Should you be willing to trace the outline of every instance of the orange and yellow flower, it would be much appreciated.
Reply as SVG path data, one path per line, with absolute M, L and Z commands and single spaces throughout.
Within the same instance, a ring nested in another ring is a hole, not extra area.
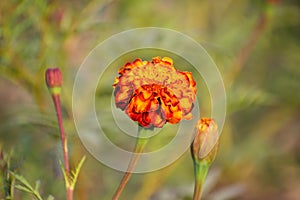
M 178 71 L 173 65 L 173 60 L 165 56 L 164 58 L 156 57 L 149 61 L 144 61 L 138 59 L 121 67 L 118 72 L 120 76 L 116 78 L 113 86 L 116 90 L 114 91 L 116 107 L 125 110 L 126 114 L 133 120 L 139 122 L 140 125 L 144 127 L 161 127 L 166 123 L 176 124 L 183 119 L 189 119 L 193 116 L 191 113 L 196 96 L 196 83 L 193 78 L 191 72 L 186 72 Z

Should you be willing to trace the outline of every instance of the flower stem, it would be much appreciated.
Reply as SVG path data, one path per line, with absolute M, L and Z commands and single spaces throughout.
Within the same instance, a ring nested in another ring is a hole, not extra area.
M 60 98 L 59 94 L 53 94 L 52 97 L 54 104 L 57 116 L 59 126 L 60 134 L 62 145 L 64 161 L 65 169 L 67 177 L 71 176 L 70 175 L 70 168 L 69 164 L 68 151 L 66 135 L 65 135 L 63 123 L 61 109 Z M 72 200 L 73 198 L 73 190 L 69 185 L 71 184 L 66 184 L 67 188 L 66 187 L 66 192 L 67 200 Z M 64 180 L 67 181 L 69 180 Z
M 195 182 L 194 191 L 193 200 L 200 200 L 201 198 L 202 193 L 203 189 L 204 182 L 208 172 L 209 168 L 210 165 L 206 162 L 202 162 L 198 163 L 194 162 L 194 168 L 195 178 Z
M 122 179 L 112 199 L 113 200 L 118 200 L 121 194 L 129 180 L 135 167 L 140 156 L 140 155 L 142 152 L 148 141 L 148 138 L 143 136 L 147 136 L 148 131 L 152 131 L 151 129 L 147 129 L 140 126 L 138 128 L 138 136 L 137 138 L 133 156 L 132 157 L 128 166 L 127 170 Z

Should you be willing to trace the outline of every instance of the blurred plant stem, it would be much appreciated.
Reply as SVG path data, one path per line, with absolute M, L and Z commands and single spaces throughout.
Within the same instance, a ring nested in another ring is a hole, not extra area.
M 11 168 L 11 158 L 12 152 L 8 153 L 6 153 L 3 151 L 1 145 L 0 148 L 0 170 L 2 178 L 4 194 L 4 199 L 10 200 L 8 199 L 14 199 L 14 194 L 15 178 L 9 172 L 13 171 L 15 170 Z
M 134 153 L 131 159 L 126 172 L 123 177 L 112 199 L 114 200 L 118 200 L 121 194 L 129 180 L 135 167 L 138 160 L 148 141 L 148 140 L 147 136 L 149 131 L 152 131 L 152 129 L 143 128 L 143 127 L 139 125 L 138 128 L 138 136 L 136 142 Z
M 29 90 L 33 91 L 33 96 L 39 109 L 41 112 L 45 112 L 45 97 L 43 94 L 42 89 L 39 84 L 41 80 L 40 81 L 41 74 L 39 74 L 35 76 L 29 71 L 27 66 L 23 63 L 25 62 L 19 58 L 16 54 L 11 47 L 8 47 L 3 57 L 4 57 L 9 60 L 11 60 L 11 67 L 2 69 L 1 73 L 12 80 L 18 82 L 23 86 Z
M 269 21 L 269 17 L 268 14 L 269 12 L 267 8 L 258 18 L 252 30 L 243 46 L 241 48 L 233 61 L 232 65 L 232 69 L 229 74 L 225 77 L 227 82 L 227 86 L 230 87 L 244 66 L 247 60 L 258 41 L 260 37 L 261 37 L 265 30 Z

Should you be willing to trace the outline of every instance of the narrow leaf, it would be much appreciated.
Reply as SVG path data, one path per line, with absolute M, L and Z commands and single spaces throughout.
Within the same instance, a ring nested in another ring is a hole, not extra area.
M 40 180 L 37 180 L 36 183 L 35 187 L 35 191 L 38 191 L 40 187 Z
M 71 188 L 74 189 L 79 175 L 80 170 L 86 158 L 86 156 L 84 156 L 80 161 L 77 166 L 75 170 L 76 171 L 72 171 L 73 177 L 72 176 Z
M 67 175 L 64 167 L 61 161 L 59 161 L 63 174 L 64 175 L 65 183 L 66 188 L 69 188 L 71 184 L 70 183 L 69 177 Z
M 15 185 L 15 189 L 16 188 L 24 192 L 31 193 L 32 195 L 33 192 L 31 190 L 24 186 L 20 185 Z
M 34 190 L 27 180 L 22 176 L 20 175 L 18 175 L 12 172 L 10 172 L 15 178 L 15 179 L 19 181 L 25 186 L 32 191 Z
M 24 192 L 30 193 L 31 194 L 35 196 L 37 200 L 42 200 L 42 198 L 37 190 L 33 189 L 33 188 L 29 183 L 23 176 L 15 174 L 16 173 L 10 172 L 15 178 L 17 180 L 24 185 L 17 185 L 14 187 Z M 37 181 L 36 184 L 35 188 L 38 189 L 39 187 L 39 181 Z

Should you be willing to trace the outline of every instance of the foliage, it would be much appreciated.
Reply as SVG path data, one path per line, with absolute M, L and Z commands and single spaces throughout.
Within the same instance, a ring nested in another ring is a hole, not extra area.
M 15 188 L 24 192 L 31 194 L 35 197 L 35 199 L 39 200 L 43 200 L 39 192 L 40 185 L 40 181 L 39 180 L 37 181 L 36 182 L 34 187 L 33 188 L 30 184 L 24 177 L 11 172 L 11 173 L 15 178 L 15 179 L 21 183 L 20 185 L 15 185 Z M 50 196 L 46 199 L 48 200 L 52 200 L 55 198 L 51 196 Z
M 171 1 L 167 0 L 145 1 L 104 0 L 78 1 L 47 1 L 13 0 L 0 2 L 0 143 L 3 150 L 14 149 L 13 155 L 8 159 L 1 158 L 0 168 L 1 172 L 0 198 L 4 199 L 7 194 L 7 187 L 19 182 L 18 188 L 37 195 L 39 190 L 46 194 L 52 194 L 57 199 L 64 199 L 64 175 L 61 171 L 58 160 L 62 158 L 60 147 L 59 134 L 53 106 L 44 82 L 44 72 L 47 67 L 57 66 L 62 69 L 64 77 L 64 85 L 62 92 L 63 115 L 67 133 L 72 165 L 86 154 L 87 158 L 79 176 L 75 192 L 75 199 L 110 199 L 123 174 L 101 164 L 86 151 L 78 138 L 72 117 L 72 89 L 76 72 L 86 55 L 99 43 L 114 34 L 131 28 L 152 26 L 170 28 L 187 34 L 203 45 L 218 66 L 225 83 L 228 109 L 225 127 L 222 132 L 219 151 L 212 170 L 208 175 L 208 180 L 211 184 L 204 193 L 205 199 L 299 199 L 300 175 L 299 133 L 300 107 L 300 67 L 300 37 L 300 5 L 298 0 L 212 1 Z M 191 199 L 194 178 L 191 158 L 188 152 L 170 166 L 152 173 L 133 175 L 124 193 L 124 199 Z M 105 129 L 109 131 L 108 137 L 122 148 L 130 150 L 134 144 L 117 135 L 119 130 L 110 121 L 109 116 L 105 116 Z M 202 112 L 207 113 L 211 110 L 205 106 L 210 97 L 203 82 L 199 81 L 198 88 L 198 96 Z M 153 141 L 159 145 L 169 142 L 173 135 L 165 134 L 160 141 Z M 107 87 L 103 94 L 106 103 L 110 103 L 111 88 Z M 15 199 L 25 199 L 27 195 L 15 189 Z M 37 188 L 28 184 L 36 180 L 41 180 Z M 103 107 L 99 102 L 95 107 Z M 82 105 L 89 103 L 83 101 Z

